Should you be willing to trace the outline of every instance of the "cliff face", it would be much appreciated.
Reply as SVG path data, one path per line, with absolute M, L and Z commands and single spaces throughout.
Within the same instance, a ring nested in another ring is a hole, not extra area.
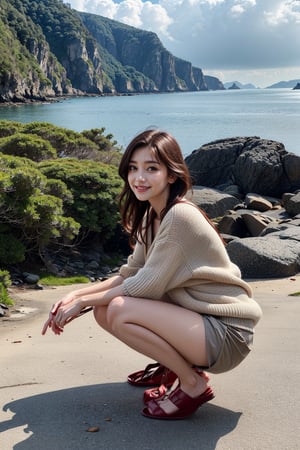
M 111 54 L 116 61 L 124 67 L 125 71 L 123 75 L 126 77 L 126 70 L 130 67 L 135 69 L 143 80 L 143 90 L 150 91 L 166 91 L 164 92 L 195 90 L 207 90 L 201 69 L 197 69 L 197 76 L 196 80 L 194 79 L 193 68 L 191 63 L 175 57 L 165 49 L 155 33 L 143 31 L 135 28 L 123 25 L 115 21 L 91 14 L 79 13 L 82 21 L 86 27 L 96 40 L 99 45 Z M 116 89 L 120 92 L 123 86 L 117 85 Z M 104 52 L 102 57 L 106 58 Z
M 218 78 L 206 75 L 205 74 L 204 79 L 206 84 L 209 90 L 224 90 L 225 88 L 223 84 Z
M 193 67 L 191 63 L 177 58 L 164 48 L 156 34 L 137 29 L 96 15 L 80 13 L 58 0 L 0 0 L 0 55 L 3 63 L 0 67 L 0 102 L 34 100 L 58 96 L 76 94 L 86 94 L 163 92 L 207 90 L 207 85 L 201 69 Z
M 28 99 L 33 100 L 40 100 L 52 96 L 65 94 L 71 92 L 70 88 L 70 84 L 67 79 L 66 71 L 51 52 L 48 44 L 38 27 L 34 24 L 30 18 L 23 14 L 22 5 L 20 2 L 15 5 L 18 9 L 14 8 L 13 1 L 0 0 L 0 55 L 1 59 L 0 70 L 0 102 L 7 102 L 11 101 L 18 102 Z

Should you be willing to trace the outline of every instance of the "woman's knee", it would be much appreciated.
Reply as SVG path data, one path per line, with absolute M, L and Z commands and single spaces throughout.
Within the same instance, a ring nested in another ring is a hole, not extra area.
M 94 317 L 98 325 L 102 327 L 104 329 L 110 332 L 111 332 L 107 319 L 107 306 L 94 306 L 93 311 Z
M 127 302 L 124 297 L 117 297 L 113 299 L 112 299 L 109 304 L 107 308 L 107 315 L 106 313 L 107 322 L 110 328 L 115 331 L 120 325 L 120 324 L 124 322 L 125 314 L 125 313 L 127 309 Z

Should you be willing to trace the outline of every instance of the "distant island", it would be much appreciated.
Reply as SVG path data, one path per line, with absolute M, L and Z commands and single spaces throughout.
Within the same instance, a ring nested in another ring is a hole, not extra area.
M 300 84 L 300 79 L 295 79 L 293 80 L 285 81 L 281 81 L 277 83 L 271 85 L 267 87 L 267 89 L 280 88 L 288 88 L 293 89 L 299 82 Z
M 300 79 L 292 79 L 294 80 L 285 81 L 281 81 L 266 87 L 264 88 L 267 89 L 280 89 L 284 88 L 296 90 L 300 89 Z M 260 89 L 260 88 L 251 83 L 248 83 L 244 84 L 236 80 L 232 81 L 223 83 L 224 88 L 227 89 L 231 90 L 238 89 Z
M 227 82 L 223 83 L 226 90 L 227 89 L 257 89 L 257 88 L 254 84 L 250 83 L 244 84 L 240 82 L 235 80 L 236 81 Z

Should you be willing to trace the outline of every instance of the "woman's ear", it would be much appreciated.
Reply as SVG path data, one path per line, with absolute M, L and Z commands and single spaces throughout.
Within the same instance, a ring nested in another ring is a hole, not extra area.
M 168 180 L 169 184 L 171 184 L 175 183 L 176 179 L 177 181 L 177 176 L 173 174 L 172 174 L 168 176 Z

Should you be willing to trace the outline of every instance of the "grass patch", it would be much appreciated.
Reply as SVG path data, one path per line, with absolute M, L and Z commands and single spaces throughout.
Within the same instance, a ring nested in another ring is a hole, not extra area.
M 53 276 L 55 275 L 48 274 L 46 275 L 44 274 L 40 276 L 40 278 L 39 283 L 46 286 L 63 286 L 75 284 L 85 283 L 89 283 L 90 281 L 88 277 L 82 276 L 65 277 L 65 278 L 61 277 Z
M 289 294 L 289 296 L 300 296 L 300 291 L 297 292 Z

